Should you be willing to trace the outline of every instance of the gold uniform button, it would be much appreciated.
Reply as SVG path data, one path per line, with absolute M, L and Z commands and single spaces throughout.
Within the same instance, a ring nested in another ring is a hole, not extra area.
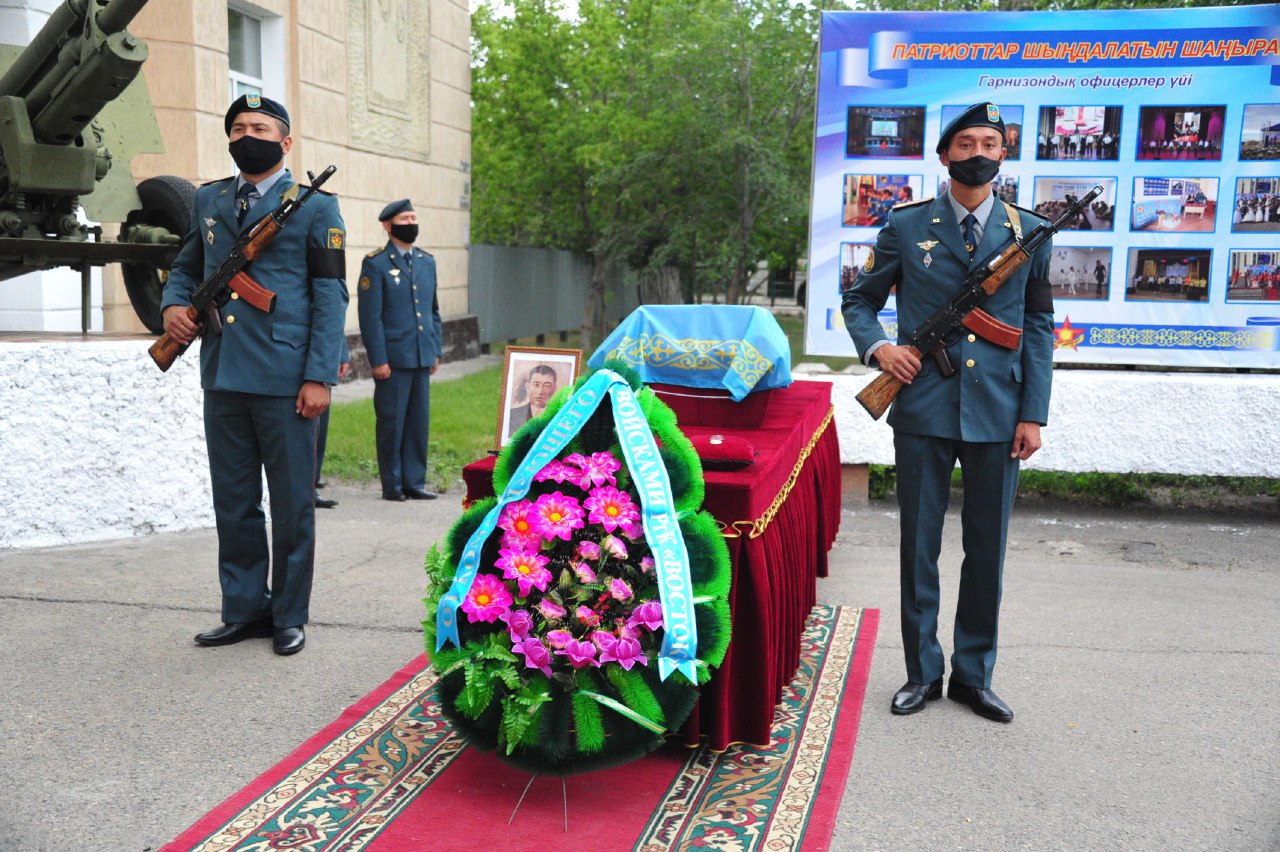
M 231 295 L 231 299 L 235 300 L 240 298 L 238 293 L 234 292 Z
M 419 327 L 418 325 L 419 331 L 424 331 L 423 326 L 419 325 Z
M 968 342 L 972 342 L 971 343 L 976 341 L 976 336 L 973 334 L 969 334 L 967 338 Z
M 227 318 L 227 323 L 230 324 L 234 324 L 234 323 L 236 319 L 234 315 L 229 315 Z
M 968 359 L 966 362 L 966 366 L 970 368 L 972 368 L 976 365 L 974 359 Z
M 422 316 L 421 312 L 417 312 L 416 316 L 419 318 L 423 317 Z

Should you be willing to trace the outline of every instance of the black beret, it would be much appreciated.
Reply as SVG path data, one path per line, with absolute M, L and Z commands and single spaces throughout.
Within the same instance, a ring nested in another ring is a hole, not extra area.
M 971 105 L 955 118 L 943 129 L 935 152 L 941 154 L 946 151 L 953 136 L 959 131 L 973 127 L 990 127 L 1000 131 L 1002 138 L 1006 138 L 1005 125 L 997 105 L 987 102 L 982 102 Z
M 289 116 L 284 106 L 278 102 L 262 96 L 257 93 L 246 93 L 234 101 L 226 113 L 224 121 L 224 130 L 229 137 L 234 118 L 238 115 L 245 112 L 259 112 L 280 119 L 286 126 L 286 133 L 290 123 Z
M 410 200 L 405 198 L 388 203 L 381 212 L 378 217 L 380 222 L 384 222 L 389 220 L 400 213 L 414 210 Z

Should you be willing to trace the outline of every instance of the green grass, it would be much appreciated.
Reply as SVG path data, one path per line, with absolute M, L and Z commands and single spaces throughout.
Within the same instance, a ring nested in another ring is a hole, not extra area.
M 1019 494 L 1053 498 L 1079 504 L 1112 507 L 1119 507 L 1158 502 L 1178 507 L 1207 506 L 1218 504 L 1227 498 L 1270 497 L 1280 499 L 1280 480 L 1262 477 L 1222 477 L 1163 474 L 1070 473 L 1056 471 L 1022 470 L 1019 479 Z M 873 500 L 887 499 L 896 489 L 896 471 L 892 465 L 874 465 L 870 466 L 869 496 Z M 958 468 L 952 473 L 952 489 L 960 489 L 962 473 Z
M 804 354 L 804 316 L 800 314 L 776 314 L 775 317 L 789 340 L 791 351 L 792 367 L 801 363 L 822 363 L 831 368 L 833 372 L 839 372 L 851 365 L 861 363 L 853 355 L 854 351 L 852 341 L 849 342 L 848 349 L 851 357 L 835 357 L 811 355 Z
M 449 381 L 432 382 L 431 397 L 430 437 L 428 455 L 428 486 L 436 490 L 444 490 L 459 479 L 464 465 L 482 457 L 495 446 L 502 369 L 496 366 Z M 358 483 L 374 483 L 378 481 L 375 434 L 375 419 L 372 398 L 332 406 L 324 470 L 325 478 Z

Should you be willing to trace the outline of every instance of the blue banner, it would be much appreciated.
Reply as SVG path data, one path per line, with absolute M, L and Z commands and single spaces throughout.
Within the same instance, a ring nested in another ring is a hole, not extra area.
M 1051 275 L 1059 340 L 1054 361 L 1066 363 L 1248 368 L 1280 368 L 1280 358 L 1268 325 L 1280 316 L 1280 159 L 1280 5 L 1062 12 L 828 12 L 822 18 L 811 211 L 806 353 L 849 357 L 854 353 L 839 310 L 841 295 L 866 260 L 893 206 L 941 195 L 950 180 L 935 151 L 943 127 L 968 105 L 985 101 L 997 105 L 1006 127 L 1006 156 L 994 189 L 1001 199 L 1054 219 L 1070 197 L 1102 184 L 1103 196 L 1055 238 Z M 881 317 L 887 328 L 894 324 L 896 298 L 891 296 Z
M 688 554 L 678 520 L 668 476 L 650 428 L 627 381 L 611 370 L 599 370 L 576 392 L 544 428 L 516 470 L 499 499 L 469 539 L 459 559 L 454 581 L 437 608 L 437 652 L 448 642 L 458 646 L 457 611 L 477 577 L 483 545 L 494 530 L 504 505 L 524 499 L 533 482 L 533 478 L 569 444 L 606 395 L 610 396 L 615 424 L 626 463 L 639 496 L 645 538 L 653 555 L 663 613 L 664 637 L 658 661 L 660 679 L 664 680 L 674 671 L 680 671 L 693 683 L 697 683 L 696 668 L 697 634 Z

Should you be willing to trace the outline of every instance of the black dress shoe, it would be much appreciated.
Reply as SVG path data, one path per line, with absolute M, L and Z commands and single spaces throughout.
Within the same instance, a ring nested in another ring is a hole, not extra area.
M 336 507 L 338 504 L 338 500 L 334 499 L 325 498 L 317 496 L 315 499 L 315 504 L 316 508 L 330 509 Z
M 434 492 L 422 490 L 414 488 L 406 488 L 403 493 L 407 498 L 415 500 L 436 500 L 438 495 Z
M 274 633 L 273 648 L 275 653 L 279 655 L 291 655 L 301 651 L 305 644 L 305 633 L 302 626 L 286 628 L 275 628 Z
M 931 683 L 923 684 L 908 682 L 894 695 L 891 706 L 891 713 L 898 715 L 909 715 L 924 709 L 927 701 L 939 699 L 942 695 L 942 681 L 940 677 Z
M 382 497 L 383 500 L 398 502 L 403 502 L 407 499 L 403 493 L 395 492 L 383 492 Z
M 1005 723 L 1012 722 L 1014 713 L 992 690 L 965 685 L 951 679 L 948 684 L 947 698 L 968 705 L 975 713 L 990 720 Z
M 225 623 L 218 627 L 195 636 L 195 643 L 204 646 L 222 646 L 235 644 L 245 639 L 271 636 L 273 629 L 271 619 L 267 618 L 247 623 Z

